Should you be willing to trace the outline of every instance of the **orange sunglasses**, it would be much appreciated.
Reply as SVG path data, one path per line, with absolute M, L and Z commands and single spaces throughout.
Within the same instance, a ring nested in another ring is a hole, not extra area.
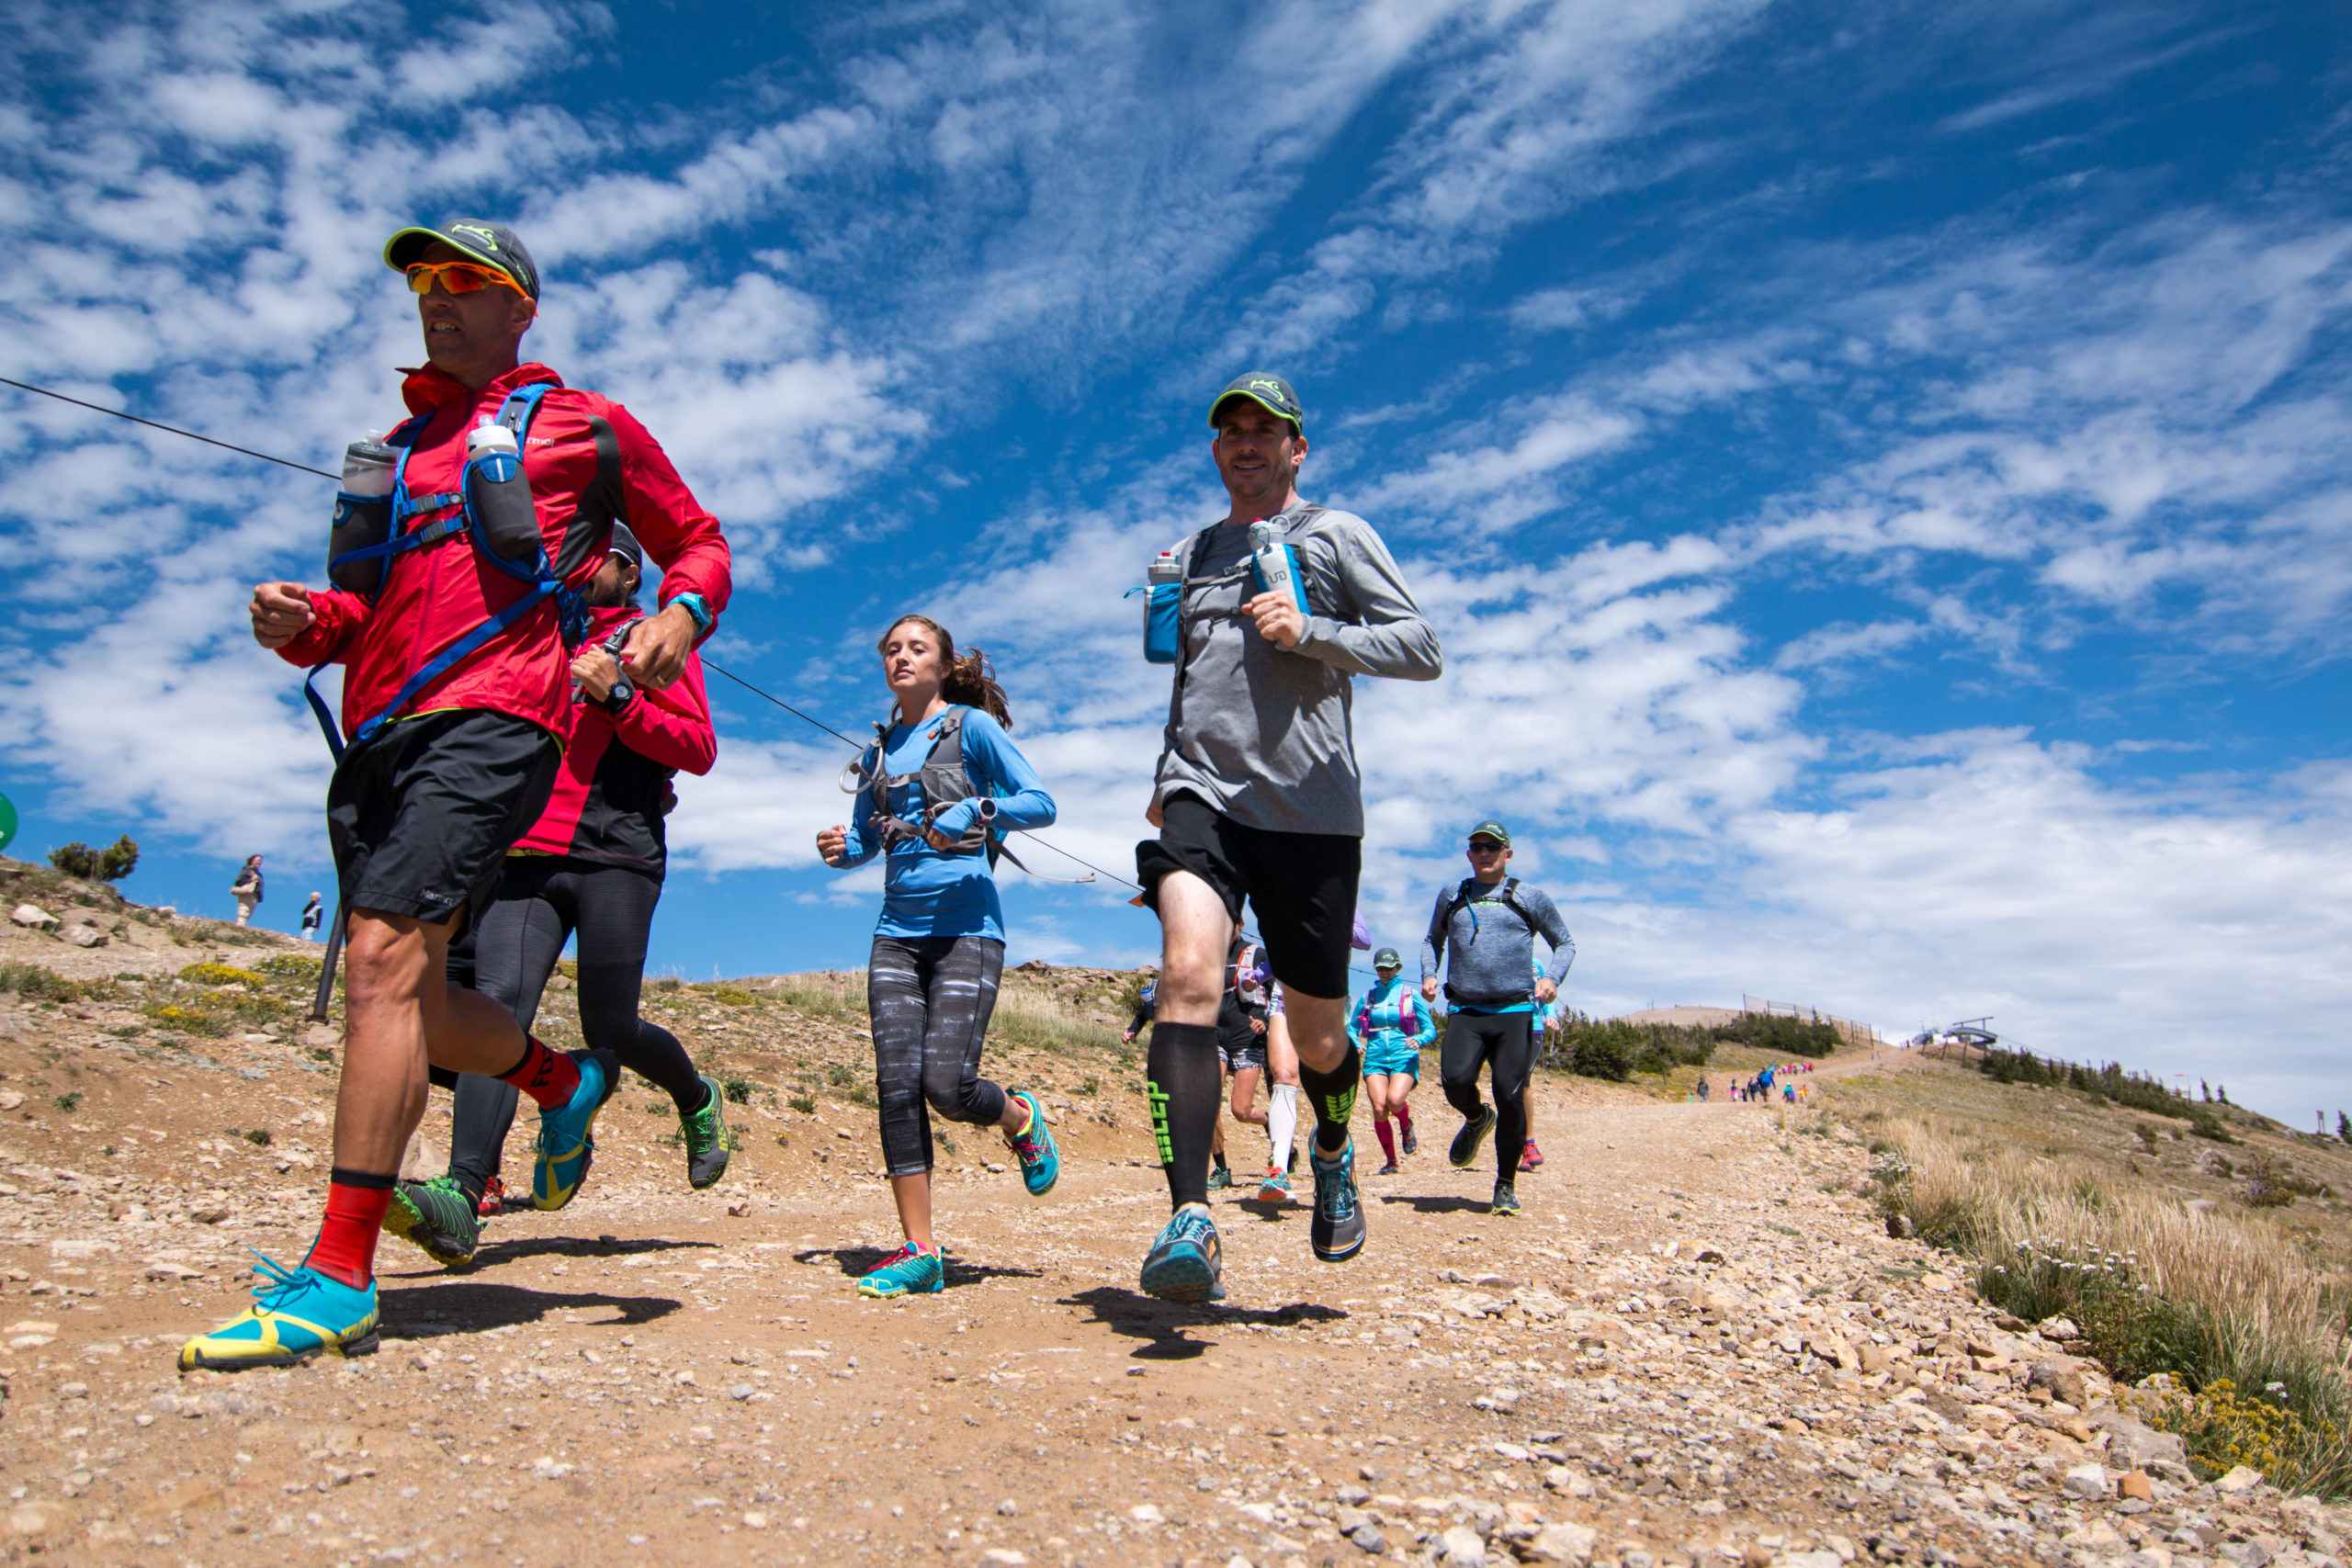
M 520 294 L 522 290 L 508 276 L 499 270 L 466 262 L 413 263 L 403 270 L 413 293 L 419 295 L 429 294 L 436 282 L 450 295 L 469 294 L 493 285 L 502 285 Z

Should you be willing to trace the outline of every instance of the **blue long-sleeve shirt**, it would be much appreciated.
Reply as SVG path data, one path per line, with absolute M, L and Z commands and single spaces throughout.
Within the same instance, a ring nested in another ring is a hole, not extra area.
M 1421 975 L 1426 979 L 1438 974 L 1441 956 L 1451 950 L 1446 970 L 1449 998 L 1457 1011 L 1486 1013 L 1535 1010 L 1532 991 L 1533 937 L 1540 932 L 1554 950 L 1547 976 L 1556 987 L 1574 961 L 1575 945 L 1555 905 L 1543 891 L 1521 882 L 1510 892 L 1529 917 L 1523 920 L 1504 899 L 1505 881 L 1486 885 L 1471 879 L 1468 900 L 1447 919 L 1446 914 L 1461 885 L 1449 884 L 1438 894 L 1429 931 L 1421 946 Z
M 876 933 L 904 938 L 975 935 L 1004 940 L 1001 899 L 986 853 L 946 854 L 916 839 L 902 841 L 886 857 L 886 895 Z M 978 793 L 944 810 L 933 826 L 948 840 L 959 839 L 977 820 L 979 796 L 994 797 L 997 826 L 1006 829 L 1042 828 L 1055 822 L 1057 808 L 1033 769 L 999 724 L 983 710 L 963 709 L 960 750 L 964 767 Z M 884 739 L 880 772 L 887 775 L 916 773 L 929 755 L 943 718 L 955 709 L 944 708 L 919 724 L 894 726 Z M 880 848 L 868 825 L 876 809 L 872 784 L 857 792 L 841 866 L 865 864 Z M 919 785 L 910 783 L 889 790 L 886 814 L 919 823 L 923 804 Z M 869 774 L 876 770 L 872 747 L 860 761 Z

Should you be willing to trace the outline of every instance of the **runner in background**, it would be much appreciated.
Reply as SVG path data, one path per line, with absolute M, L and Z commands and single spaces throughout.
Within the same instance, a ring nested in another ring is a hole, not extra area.
M 1404 1153 L 1410 1155 L 1419 1149 L 1408 1102 L 1410 1090 L 1417 1086 L 1421 1051 L 1437 1038 L 1436 1025 L 1425 1001 L 1402 981 L 1402 958 L 1396 949 L 1384 946 L 1374 954 L 1374 982 L 1361 1000 L 1349 1023 L 1350 1035 L 1363 1051 L 1363 1079 L 1385 1162 L 1378 1175 L 1397 1172 L 1397 1148 L 1390 1123 L 1393 1117 L 1402 1134 Z
M 1296 1165 L 1295 1137 L 1300 1081 L 1299 1059 L 1288 1028 L 1283 987 L 1268 975 L 1263 978 L 1268 993 L 1267 1061 L 1272 1086 L 1266 1123 L 1270 1141 L 1270 1160 L 1257 1195 L 1261 1201 L 1285 1202 L 1293 1197 L 1292 1179 Z M 1372 942 L 1360 910 L 1351 917 L 1350 945 L 1353 951 L 1368 951 Z
M 933 1113 L 967 1125 L 996 1127 L 1017 1157 L 1028 1192 L 1041 1197 L 1057 1183 L 1059 1156 L 1038 1099 L 1026 1089 L 1009 1093 L 978 1073 L 1003 964 L 1003 918 L 993 870 L 1002 832 L 1051 825 L 1056 806 L 1007 733 L 1012 724 L 1006 697 L 978 649 L 958 656 L 948 631 L 928 616 L 904 615 L 889 627 L 877 645 L 894 710 L 854 767 L 859 784 L 852 823 L 820 830 L 816 845 L 826 864 L 845 870 L 884 854 L 887 890 L 869 959 L 868 981 L 881 1143 L 905 1243 L 859 1280 L 859 1294 L 885 1299 L 944 1290 L 944 1265 L 933 1231 Z
M 1254 1107 L 1254 1091 L 1266 1068 L 1268 1047 L 1268 989 L 1270 983 L 1261 948 L 1237 924 L 1233 943 L 1227 953 L 1226 990 L 1221 999 L 1217 1040 L 1220 1066 L 1228 1077 L 1230 1111 L 1237 1122 L 1262 1127 L 1268 1125 L 1268 1113 Z M 1207 1184 L 1212 1191 L 1233 1186 L 1220 1118 L 1212 1145 L 1212 1167 Z

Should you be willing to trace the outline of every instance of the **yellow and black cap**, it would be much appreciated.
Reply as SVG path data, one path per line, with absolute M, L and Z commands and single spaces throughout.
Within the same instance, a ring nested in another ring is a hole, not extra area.
M 383 260 L 394 270 L 402 271 L 422 258 L 425 247 L 436 241 L 450 245 L 486 266 L 503 272 L 531 300 L 537 301 L 540 293 L 539 274 L 525 244 L 510 227 L 486 220 L 462 218 L 447 220 L 436 228 L 412 226 L 397 231 L 384 244 Z
M 1303 410 L 1290 384 L 1283 378 L 1268 371 L 1251 371 L 1236 378 L 1216 396 L 1209 412 L 1209 423 L 1215 428 L 1221 412 L 1232 399 L 1238 397 L 1251 400 L 1293 425 L 1295 431 L 1303 434 Z

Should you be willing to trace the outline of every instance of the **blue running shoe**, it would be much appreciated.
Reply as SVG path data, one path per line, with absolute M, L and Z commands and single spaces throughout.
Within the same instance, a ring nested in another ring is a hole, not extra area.
M 1015 1091 L 1014 1097 L 1027 1103 L 1031 1113 L 1029 1124 L 1022 1133 L 1008 1136 L 1006 1142 L 1019 1158 L 1026 1189 L 1032 1196 L 1044 1196 L 1052 1190 L 1058 1180 L 1058 1150 L 1041 1104 L 1030 1091 Z
M 577 1066 L 581 1080 L 571 1100 L 561 1107 L 541 1111 L 540 1128 L 535 1146 L 532 1201 L 535 1209 L 551 1212 L 566 1207 L 584 1180 L 593 1160 L 593 1126 L 596 1115 L 617 1086 L 617 1060 L 603 1050 L 569 1053 Z
M 1186 1303 L 1219 1301 L 1226 1295 L 1221 1285 L 1221 1243 L 1205 1204 L 1187 1204 L 1178 1210 L 1157 1237 L 1142 1267 L 1140 1281 L 1145 1292 L 1159 1299 Z
M 375 1353 L 379 1346 L 379 1301 L 373 1282 L 358 1290 L 307 1267 L 290 1270 L 257 1253 L 265 1280 L 254 1289 L 254 1305 L 217 1329 L 185 1342 L 177 1358 L 180 1371 L 293 1367 L 322 1354 L 340 1358 Z
M 861 1296 L 878 1299 L 893 1299 L 917 1293 L 937 1293 L 944 1291 L 944 1256 L 936 1247 L 920 1247 L 909 1241 L 860 1280 L 856 1290 Z
M 1365 1226 L 1352 1168 L 1352 1143 L 1328 1157 L 1319 1148 L 1311 1147 L 1309 1162 L 1315 1186 L 1314 1214 L 1309 1227 L 1314 1256 L 1325 1262 L 1345 1261 L 1360 1251 L 1365 1240 Z

